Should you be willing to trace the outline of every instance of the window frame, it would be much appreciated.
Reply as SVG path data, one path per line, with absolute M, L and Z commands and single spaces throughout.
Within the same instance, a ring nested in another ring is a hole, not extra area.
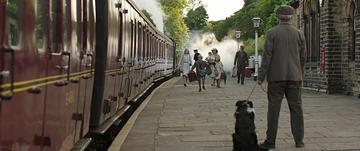
M 5 24 L 4 23 L 5 33 L 4 31 L 5 36 L 4 43 L 9 47 L 15 50 L 20 50 L 23 46 L 23 11 L 24 2 L 21 0 L 19 0 L 17 1 L 18 5 L 18 11 L 20 12 L 14 13 L 14 17 L 15 16 L 13 20 L 14 22 L 18 22 L 18 26 L 16 26 L 18 30 L 17 29 L 16 38 L 17 43 L 15 45 L 11 43 L 10 30 L 11 26 L 8 25 L 10 25 L 9 14 L 9 6 L 7 2 L 5 3 L 5 7 L 6 11 L 4 11 L 5 15 L 4 13 L 5 20 L 4 18 Z

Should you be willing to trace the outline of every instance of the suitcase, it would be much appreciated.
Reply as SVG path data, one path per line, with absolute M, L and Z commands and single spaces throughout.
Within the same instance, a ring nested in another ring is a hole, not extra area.
M 252 73 L 253 72 L 249 69 L 251 68 L 245 68 L 245 76 L 248 78 L 250 78 Z
M 227 77 L 226 74 L 223 72 L 222 72 L 220 78 L 221 79 L 225 80 L 224 81 L 225 86 L 226 84 Z
M 174 76 L 180 76 L 181 73 L 180 68 L 179 70 L 178 68 L 174 70 Z
M 232 77 L 237 77 L 237 76 L 239 73 L 238 68 L 234 66 L 232 70 Z
M 188 76 L 189 82 L 196 81 L 197 81 L 197 76 L 195 72 L 192 71 L 188 73 Z

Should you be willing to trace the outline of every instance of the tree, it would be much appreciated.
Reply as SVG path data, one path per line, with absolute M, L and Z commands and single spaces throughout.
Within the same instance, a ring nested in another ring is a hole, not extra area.
M 152 16 L 149 12 L 144 9 L 143 8 L 142 12 L 149 20 L 156 28 L 156 25 L 153 20 L 152 17 Z
M 220 40 L 227 35 L 229 31 L 235 29 L 239 28 L 242 32 L 242 38 L 245 42 L 248 39 L 253 38 L 255 30 L 253 27 L 252 20 L 253 17 L 260 17 L 262 20 L 261 26 L 259 30 L 260 35 L 266 33 L 264 32 L 278 23 L 276 18 L 275 11 L 279 5 L 288 3 L 289 0 L 245 0 L 245 4 L 242 9 L 236 12 L 232 15 L 224 20 L 216 22 L 215 23 L 212 30 L 214 32 L 217 39 Z
M 167 18 L 165 21 L 165 33 L 175 40 L 174 41 L 177 43 L 177 47 L 178 51 L 182 46 L 184 46 L 188 39 L 188 29 L 185 23 L 183 14 L 183 10 L 186 8 L 187 4 L 187 0 L 159 0 L 159 1 L 164 12 L 167 16 Z
M 194 10 L 190 9 L 186 16 L 185 21 L 187 25 L 190 30 L 204 30 L 207 25 L 207 22 L 209 17 L 205 8 L 203 7 L 205 6 L 200 6 Z
M 188 4 L 186 10 L 187 12 L 191 10 L 193 10 L 198 7 L 203 6 L 205 5 L 203 4 L 202 0 L 188 0 Z

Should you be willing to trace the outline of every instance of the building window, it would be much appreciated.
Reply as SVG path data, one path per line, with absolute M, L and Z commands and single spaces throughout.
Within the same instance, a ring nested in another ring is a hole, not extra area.
M 305 33 L 307 44 L 307 62 L 319 62 L 320 60 L 320 20 L 319 1 L 307 1 L 307 2 L 304 9 L 305 9 Z
M 357 6 L 356 4 L 357 8 L 357 15 L 360 15 L 360 0 L 357 0 Z
M 355 50 L 356 42 L 356 35 L 355 37 L 356 31 L 356 27 L 355 20 L 356 12 L 355 5 L 356 4 L 352 3 L 349 10 L 350 11 L 348 21 L 349 19 L 349 27 L 350 31 L 349 36 L 350 36 L 349 38 L 351 41 L 349 48 L 350 48 L 350 59 L 351 61 L 355 61 L 356 52 L 355 54 L 355 52 L 356 48 Z

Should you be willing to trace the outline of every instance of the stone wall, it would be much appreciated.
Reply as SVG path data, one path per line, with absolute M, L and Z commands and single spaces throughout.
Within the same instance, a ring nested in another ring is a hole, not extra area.
M 310 88 L 317 90 L 324 90 L 328 93 L 357 94 L 360 88 L 359 84 L 360 66 L 360 28 L 359 13 L 353 13 L 359 0 L 324 0 L 322 5 L 319 0 L 294 0 L 289 3 L 296 8 L 297 12 L 294 22 L 297 27 L 305 33 L 308 44 L 308 54 L 317 57 L 308 58 L 306 66 L 304 86 Z M 326 65 L 324 74 L 320 72 L 320 65 L 322 56 L 321 49 L 325 49 L 325 61 Z M 319 31 L 313 27 L 317 28 L 313 22 L 317 20 L 316 15 L 318 15 L 320 21 L 315 23 L 319 26 Z M 355 49 L 355 57 L 353 60 L 353 52 Z M 316 37 L 320 37 L 319 41 L 317 41 Z M 319 43 L 319 47 L 315 45 Z M 353 30 L 355 26 L 355 33 Z

